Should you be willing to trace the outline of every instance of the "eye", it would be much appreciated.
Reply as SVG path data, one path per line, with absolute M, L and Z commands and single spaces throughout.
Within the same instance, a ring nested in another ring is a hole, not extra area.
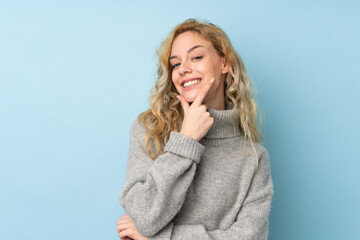
M 197 56 L 191 59 L 196 60 L 198 60 L 204 57 L 202 56 Z M 172 65 L 172 69 L 174 69 L 181 64 L 179 63 L 175 63 L 177 64 Z
M 172 69 L 173 69 L 179 65 L 181 64 L 177 63 L 173 65 L 172 64 Z
M 203 57 L 201 56 L 197 56 L 192 59 L 196 60 L 201 59 Z

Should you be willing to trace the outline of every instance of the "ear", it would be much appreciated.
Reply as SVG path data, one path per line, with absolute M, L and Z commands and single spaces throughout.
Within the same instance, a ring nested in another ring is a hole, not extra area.
M 229 69 L 229 65 L 226 59 L 227 58 L 223 58 L 222 63 L 222 74 L 228 73 Z

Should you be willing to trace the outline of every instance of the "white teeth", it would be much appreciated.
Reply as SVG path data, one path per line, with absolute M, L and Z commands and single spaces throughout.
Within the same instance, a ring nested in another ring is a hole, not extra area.
M 184 82 L 184 87 L 188 87 L 197 83 L 201 81 L 199 80 L 192 80 L 194 81 L 189 81 L 185 83 Z

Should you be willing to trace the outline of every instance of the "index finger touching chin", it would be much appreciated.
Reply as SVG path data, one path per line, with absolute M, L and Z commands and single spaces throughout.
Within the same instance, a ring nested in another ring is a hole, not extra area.
M 193 104 L 195 103 L 197 105 L 201 105 L 205 97 L 209 91 L 212 85 L 215 80 L 215 77 L 212 78 L 208 81 L 206 82 L 205 86 L 202 90 L 197 96 L 194 101 Z

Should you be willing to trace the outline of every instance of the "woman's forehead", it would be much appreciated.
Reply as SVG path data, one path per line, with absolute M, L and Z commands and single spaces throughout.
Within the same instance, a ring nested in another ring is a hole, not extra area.
M 171 54 L 172 55 L 176 55 L 179 51 L 179 54 L 183 52 L 187 52 L 196 46 L 201 46 L 194 49 L 203 49 L 208 50 L 208 49 L 211 45 L 211 43 L 204 38 L 198 33 L 194 32 L 185 32 L 176 37 L 172 45 Z

